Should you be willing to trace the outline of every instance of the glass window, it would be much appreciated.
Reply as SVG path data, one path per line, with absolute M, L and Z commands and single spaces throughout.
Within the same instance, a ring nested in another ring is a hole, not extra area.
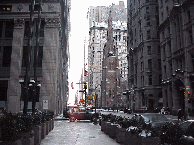
M 13 33 L 14 25 L 13 21 L 6 21 L 5 32 L 5 38 L 13 38 Z
M 4 46 L 3 53 L 3 59 L 2 66 L 5 67 L 10 67 L 11 59 L 12 47 L 10 46 Z
M 2 38 L 2 36 L 3 32 L 2 34 L 3 28 L 3 22 L 0 22 L 0 38 Z
M 147 46 L 148 54 L 149 55 L 151 55 L 151 46 Z

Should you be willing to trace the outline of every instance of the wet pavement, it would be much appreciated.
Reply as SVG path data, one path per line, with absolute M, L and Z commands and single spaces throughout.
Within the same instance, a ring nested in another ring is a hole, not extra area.
M 67 120 L 56 120 L 55 123 L 54 129 L 41 141 L 41 145 L 120 145 L 116 142 L 117 141 L 110 138 L 110 137 L 103 132 L 101 130 L 101 126 L 97 125 L 95 125 L 92 123 L 88 121 L 84 121 L 70 122 Z

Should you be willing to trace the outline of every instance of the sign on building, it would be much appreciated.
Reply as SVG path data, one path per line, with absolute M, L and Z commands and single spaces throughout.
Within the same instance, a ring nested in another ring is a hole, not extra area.
M 43 109 L 48 109 L 48 100 L 43 100 Z

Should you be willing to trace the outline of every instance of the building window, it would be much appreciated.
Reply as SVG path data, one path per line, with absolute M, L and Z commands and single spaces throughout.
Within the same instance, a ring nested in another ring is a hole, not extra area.
M 28 54 L 27 50 L 27 46 L 23 46 L 23 54 L 22 63 L 22 67 L 26 67 L 27 66 L 27 62 L 26 64 L 28 58 L 27 55 Z
M 161 14 L 161 20 L 163 23 L 163 11 Z
M 164 72 L 166 75 L 166 64 L 164 67 Z
M 30 26 L 29 21 L 25 21 L 25 25 L 24 34 L 24 38 L 28 38 L 29 33 L 30 29 Z M 42 19 L 41 23 L 39 37 L 44 37 L 44 27 L 45 23 Z M 38 25 L 34 25 L 34 29 L 37 30 L 36 26 Z M 34 22 L 37 23 L 37 21 Z M 35 36 L 35 33 L 34 34 Z
M 187 12 L 188 23 L 191 19 L 190 12 L 190 10 L 187 11 Z
M 2 67 L 10 67 L 11 59 L 12 47 L 10 46 L 4 46 L 3 51 L 3 56 Z
M 158 44 L 158 54 L 161 54 L 160 44 L 159 46 Z
M 145 99 L 144 92 L 142 92 L 142 106 L 145 106 Z
M 29 23 L 29 21 L 25 21 L 25 27 L 24 34 L 24 38 L 27 38 L 29 33 L 30 28 Z
M 37 3 L 35 6 L 34 4 L 34 11 L 38 11 L 40 7 Z M 29 5 L 29 11 L 31 11 L 31 5 Z M 42 12 L 42 9 L 41 10 Z
M 37 63 L 37 67 L 42 67 L 42 63 L 43 55 L 43 46 L 40 46 L 39 48 L 38 55 L 38 59 L 37 57 L 38 62 Z
M 6 21 L 5 32 L 5 38 L 13 38 L 13 35 L 14 23 L 13 21 Z
M 151 55 L 151 46 L 147 46 L 148 54 L 149 55 Z
M 161 70 L 161 59 L 158 59 L 158 70 Z
M 166 10 L 168 16 L 169 13 L 169 9 L 167 5 Z
M 189 36 L 190 44 L 193 44 L 193 39 L 192 34 L 192 30 L 189 31 Z
M 164 40 L 164 30 L 162 33 L 162 40 Z
M 3 30 L 3 23 L 4 22 L 0 21 L 0 38 L 2 38 Z
M 147 26 L 150 26 L 150 18 L 148 18 L 146 19 L 147 23 Z
M 161 6 L 162 8 L 163 4 L 163 0 L 160 0 Z
M 159 74 L 159 86 L 162 82 L 162 74 Z
M 150 29 L 149 31 L 148 29 L 147 34 L 147 39 L 151 39 Z
M 149 7 L 146 7 L 146 13 L 149 13 Z
M 163 47 L 163 59 L 166 59 L 166 54 L 165 47 Z
M 144 65 L 142 60 L 141 65 L 141 71 L 144 71 Z
M 149 85 L 152 85 L 152 75 L 149 75 L 148 77 L 149 81 Z
M 39 36 L 42 37 L 44 37 L 44 31 L 45 21 L 41 20 L 40 32 Z
M 150 58 L 148 61 L 148 69 L 152 69 L 152 60 Z

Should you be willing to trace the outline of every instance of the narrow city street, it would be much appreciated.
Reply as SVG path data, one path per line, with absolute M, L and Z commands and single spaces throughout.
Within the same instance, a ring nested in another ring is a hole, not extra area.
M 88 121 L 84 121 L 70 122 L 67 120 L 57 120 L 59 121 L 55 121 L 55 125 L 53 130 L 41 141 L 41 145 L 119 145 L 116 141 L 112 139 L 107 135 L 103 132 L 101 130 L 101 126 L 97 125 L 95 125 L 92 123 Z

